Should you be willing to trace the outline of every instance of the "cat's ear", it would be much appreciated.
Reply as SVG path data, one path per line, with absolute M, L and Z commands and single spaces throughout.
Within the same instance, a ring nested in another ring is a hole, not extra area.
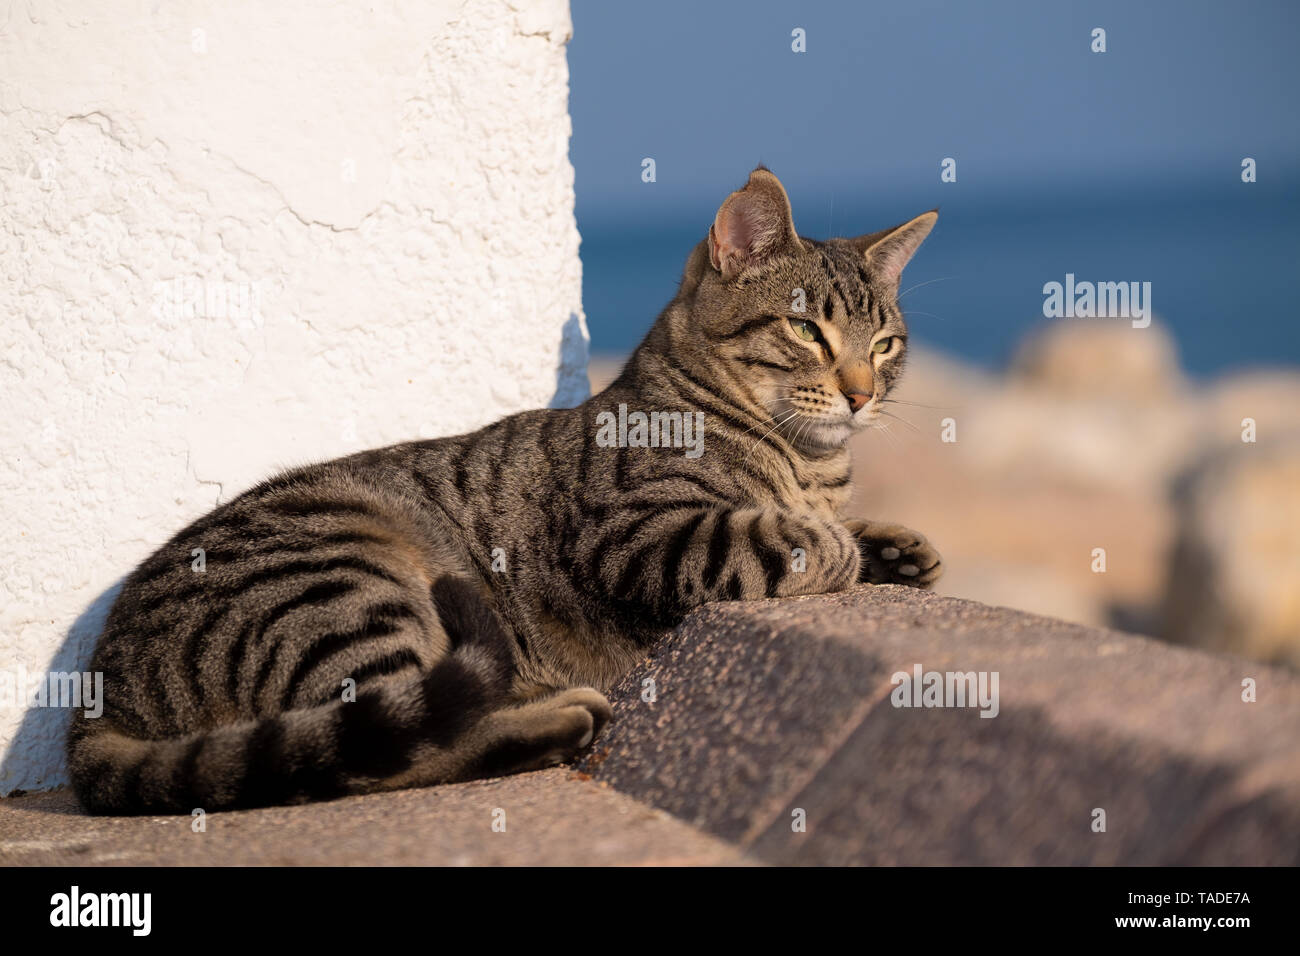
M 752 172 L 745 186 L 728 197 L 719 209 L 709 233 L 708 245 L 712 266 L 719 271 L 724 279 L 730 280 L 746 268 L 763 262 L 799 243 L 794 227 L 789 199 L 778 178 L 761 165 Z
M 851 240 L 864 253 L 869 270 L 890 285 L 897 285 L 904 268 L 933 227 L 937 219 L 938 213 L 937 209 L 922 214 L 908 222 L 881 232 Z

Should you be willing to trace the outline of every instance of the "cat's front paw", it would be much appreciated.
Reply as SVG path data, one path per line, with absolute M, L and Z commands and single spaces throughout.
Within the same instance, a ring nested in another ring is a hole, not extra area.
M 862 558 L 859 582 L 878 584 L 898 584 L 926 588 L 931 587 L 942 574 L 942 560 L 937 550 L 919 533 L 903 526 L 889 523 L 855 519 L 844 523 L 857 539 Z

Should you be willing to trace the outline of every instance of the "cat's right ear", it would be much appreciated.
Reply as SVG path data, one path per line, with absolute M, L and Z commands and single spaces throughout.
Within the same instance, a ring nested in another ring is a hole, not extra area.
M 849 240 L 853 245 L 863 252 L 869 268 L 887 284 L 896 290 L 903 270 L 933 227 L 938 218 L 938 210 L 934 209 L 922 214 L 906 223 L 881 232 Z
M 761 165 L 752 172 L 746 185 L 730 195 L 720 208 L 710 229 L 708 241 L 711 265 L 728 281 L 747 268 L 761 263 L 798 244 L 788 197 L 778 178 Z

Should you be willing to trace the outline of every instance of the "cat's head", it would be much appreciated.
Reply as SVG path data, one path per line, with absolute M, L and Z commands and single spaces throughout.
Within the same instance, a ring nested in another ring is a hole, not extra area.
M 770 415 L 776 429 L 802 450 L 819 452 L 842 446 L 854 432 L 870 425 L 880 413 L 881 403 L 900 375 L 907 346 L 907 331 L 897 299 L 902 270 L 937 220 L 937 211 L 929 211 L 902 225 L 866 236 L 815 241 L 797 236 L 786 191 L 775 175 L 761 166 L 720 207 L 706 241 L 698 245 L 687 266 L 682 289 L 694 351 L 703 352 Z

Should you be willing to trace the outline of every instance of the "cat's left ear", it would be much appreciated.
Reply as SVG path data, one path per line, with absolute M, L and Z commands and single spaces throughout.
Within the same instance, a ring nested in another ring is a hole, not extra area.
M 887 283 L 896 286 L 905 267 L 937 221 L 938 209 L 926 212 L 906 223 L 882 232 L 856 238 L 852 242 L 862 250 L 870 270 Z
M 761 263 L 799 245 L 799 240 L 793 224 L 790 203 L 784 188 L 776 176 L 761 165 L 753 171 L 744 187 L 730 195 L 720 208 L 709 233 L 708 241 L 711 264 L 729 281 L 746 268 Z

